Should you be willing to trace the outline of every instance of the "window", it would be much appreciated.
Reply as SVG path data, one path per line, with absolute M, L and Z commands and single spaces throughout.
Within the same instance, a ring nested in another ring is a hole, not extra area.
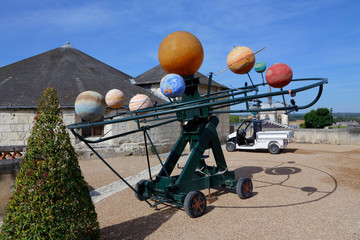
M 81 133 L 80 135 L 84 137 L 102 136 L 104 133 L 104 125 L 100 126 L 95 126 L 87 128 L 82 128 L 80 129 Z M 86 120 L 80 119 L 76 114 L 76 122 L 86 122 L 88 121 L 84 121 Z M 99 122 L 103 120 L 101 119 L 100 119 Z
M 104 134 L 104 126 L 94 126 L 92 127 L 86 128 L 82 128 L 81 131 L 81 135 L 84 137 L 101 136 Z

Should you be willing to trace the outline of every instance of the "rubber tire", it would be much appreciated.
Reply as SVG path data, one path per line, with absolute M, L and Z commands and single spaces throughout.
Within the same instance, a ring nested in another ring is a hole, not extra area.
M 141 180 L 136 184 L 135 189 L 137 192 L 134 192 L 135 196 L 138 200 L 143 201 L 148 198 L 143 197 L 143 193 L 145 192 L 145 184 L 146 180 L 144 179 Z M 141 195 L 141 196 L 137 193 L 138 191 Z
M 270 143 L 268 149 L 268 151 L 272 154 L 279 154 L 280 152 L 280 147 L 275 143 Z
M 252 182 L 250 178 L 243 177 L 239 179 L 236 186 L 236 192 L 238 196 L 242 199 L 246 199 L 251 197 L 252 196 L 253 186 Z
M 226 150 L 229 152 L 233 152 L 236 148 L 236 144 L 232 141 L 227 141 L 226 146 Z
M 192 218 L 196 218 L 201 216 L 205 213 L 206 207 L 206 198 L 204 194 L 202 192 L 198 191 L 190 191 L 186 196 L 184 202 L 184 207 L 186 214 Z

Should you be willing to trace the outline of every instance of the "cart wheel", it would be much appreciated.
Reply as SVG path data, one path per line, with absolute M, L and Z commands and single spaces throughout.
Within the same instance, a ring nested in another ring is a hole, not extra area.
M 228 141 L 226 144 L 226 150 L 229 152 L 233 152 L 235 150 L 236 146 L 234 142 L 232 141 Z
M 236 192 L 238 196 L 242 199 L 250 198 L 252 194 L 253 186 L 251 179 L 243 177 L 239 179 L 236 186 Z
M 138 200 L 143 201 L 148 198 L 143 197 L 143 193 L 145 192 L 145 184 L 146 180 L 144 179 L 141 180 L 136 184 L 135 189 L 137 192 L 134 192 L 135 196 Z
M 275 143 L 271 143 L 268 148 L 268 151 L 272 154 L 276 154 L 280 153 L 280 149 L 278 145 Z
M 202 192 L 198 191 L 192 191 L 188 193 L 185 198 L 184 205 L 185 212 L 192 218 L 194 218 L 199 217 L 203 215 L 206 209 L 206 198 L 204 194 Z

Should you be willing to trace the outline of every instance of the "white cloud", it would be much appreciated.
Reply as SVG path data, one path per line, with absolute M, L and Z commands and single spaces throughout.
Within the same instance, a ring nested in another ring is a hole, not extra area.
M 83 30 L 81 31 L 97 29 L 101 27 L 105 27 L 113 25 L 115 21 L 115 17 L 122 14 L 108 9 L 104 9 L 101 5 L 91 4 L 89 5 L 85 5 L 80 7 L 53 9 L 41 11 L 38 21 L 48 26 L 57 27 L 67 30 Z

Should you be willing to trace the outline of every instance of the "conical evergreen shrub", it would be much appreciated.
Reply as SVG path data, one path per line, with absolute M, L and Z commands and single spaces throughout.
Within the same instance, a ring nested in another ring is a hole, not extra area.
M 0 239 L 99 239 L 100 235 L 96 213 L 78 163 L 77 156 L 71 144 L 69 136 L 63 123 L 57 91 L 52 88 L 48 88 L 44 90 L 38 105 L 38 111 L 35 117 L 32 131 L 27 143 L 26 153 L 21 164 L 21 169 L 16 179 L 15 190 L 9 202 L 0 235 Z

